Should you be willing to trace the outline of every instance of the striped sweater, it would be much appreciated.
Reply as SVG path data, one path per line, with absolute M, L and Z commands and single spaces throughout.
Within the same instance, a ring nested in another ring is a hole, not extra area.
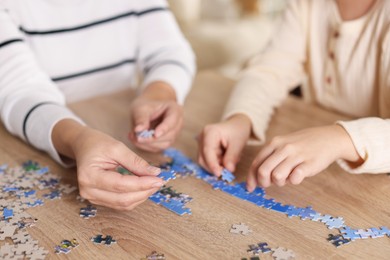
M 1 119 L 8 131 L 39 149 L 46 151 L 56 160 L 62 162 L 52 143 L 51 136 L 52 129 L 57 122 L 67 117 L 82 121 L 66 107 L 66 102 L 72 102 L 134 86 L 140 71 L 143 75 L 142 83 L 138 84 L 140 89 L 155 81 L 163 81 L 171 85 L 176 91 L 178 102 L 183 103 L 188 92 L 195 72 L 194 56 L 190 47 L 181 33 L 165 0 L 36 0 L 32 1 L 14 0 L 0 0 L 0 105 Z

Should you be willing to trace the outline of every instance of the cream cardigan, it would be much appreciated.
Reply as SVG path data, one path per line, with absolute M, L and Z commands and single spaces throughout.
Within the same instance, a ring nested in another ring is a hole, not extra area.
M 350 135 L 359 154 L 364 160 L 363 164 L 357 168 L 351 169 L 346 162 L 339 162 L 343 168 L 352 173 L 379 173 L 390 172 L 390 112 L 390 1 L 378 0 L 371 10 L 361 18 L 350 21 L 341 20 L 335 0 L 290 0 L 281 26 L 265 51 L 253 59 L 247 69 L 243 71 L 237 84 L 225 109 L 224 118 L 240 113 L 247 115 L 252 121 L 254 135 L 261 141 L 265 141 L 265 132 L 274 108 L 280 104 L 287 95 L 289 90 L 301 84 L 305 100 L 319 106 L 351 116 L 357 120 L 338 122 Z

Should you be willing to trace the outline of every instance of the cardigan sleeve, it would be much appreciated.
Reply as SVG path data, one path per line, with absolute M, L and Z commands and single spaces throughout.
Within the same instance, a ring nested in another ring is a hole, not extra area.
M 235 114 L 244 114 L 251 120 L 252 126 L 252 131 L 255 141 L 265 142 L 265 133 L 274 110 L 286 97 L 289 90 L 299 85 L 304 80 L 304 64 L 306 55 L 305 51 L 306 47 L 306 27 L 307 13 L 305 10 L 306 1 L 301 1 L 291 0 L 285 12 L 283 20 L 279 29 L 274 32 L 273 38 L 265 50 L 260 54 L 252 59 L 247 69 L 242 72 L 238 81 L 231 95 L 222 118 L 226 119 Z
M 363 118 L 350 121 L 341 121 L 336 123 L 340 125 L 347 131 L 359 155 L 365 161 L 359 166 L 354 168 L 347 162 L 343 160 L 338 161 L 339 165 L 348 172 L 357 174 L 364 173 L 390 173 L 390 162 L 389 158 L 390 150 L 390 28 L 387 29 L 384 34 L 381 49 L 379 72 L 379 95 L 378 93 L 379 111 L 380 117 Z

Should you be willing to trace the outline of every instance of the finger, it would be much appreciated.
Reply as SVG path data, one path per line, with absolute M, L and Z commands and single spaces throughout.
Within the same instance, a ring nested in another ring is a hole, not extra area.
M 137 155 L 125 146 L 124 144 L 120 143 L 116 148 L 116 149 L 112 151 L 112 158 L 125 168 L 130 171 L 137 175 L 141 176 L 146 175 L 157 175 L 160 173 L 160 169 L 156 167 L 150 165 L 143 159 Z
M 176 128 L 181 128 L 182 124 L 182 111 L 180 107 L 171 108 L 173 107 L 167 109 L 166 113 L 162 121 L 155 129 L 155 137 L 158 138 L 162 137 L 165 134 Z
M 292 184 L 297 185 L 301 183 L 304 179 L 306 176 L 310 176 L 311 172 L 307 163 L 302 163 L 293 169 L 293 170 L 288 179 Z
M 253 163 L 255 167 L 255 168 L 259 168 L 260 166 L 264 161 L 267 158 L 274 152 L 276 148 L 270 145 L 266 145 L 266 146 L 262 148 L 254 160 Z
M 155 188 L 158 188 L 163 186 L 165 182 L 160 178 L 152 176 L 144 176 L 140 177 L 132 175 L 123 175 L 119 173 L 115 172 L 107 171 L 101 171 L 97 177 L 93 180 L 89 180 L 85 181 L 83 178 L 79 178 L 79 183 L 81 187 L 92 187 L 97 189 L 102 190 L 119 193 L 125 193 L 132 192 L 143 191 Z
M 287 158 L 287 154 L 284 149 L 279 149 L 272 152 L 274 153 L 269 154 L 267 158 L 263 160 L 258 169 L 257 177 L 258 185 L 259 185 L 263 187 L 269 187 L 271 184 L 271 175 L 272 173 L 279 164 Z
M 301 163 L 301 162 L 294 158 L 288 158 L 282 162 L 272 171 L 271 175 L 271 179 L 274 184 L 280 187 L 285 185 L 290 175 L 295 167 Z
M 250 170 L 248 174 L 246 187 L 249 192 L 253 192 L 257 185 L 256 172 L 257 172 L 256 169 L 251 168 L 254 167 L 252 165 Z
M 211 172 L 211 170 L 210 170 L 205 162 L 204 158 L 202 157 L 204 156 L 199 156 L 198 159 L 198 163 L 205 169 L 209 172 Z
M 214 144 L 210 144 L 210 147 L 206 144 L 203 149 L 204 159 L 207 166 L 213 174 L 219 177 L 221 175 L 222 167 L 219 163 L 220 159 L 218 158 L 222 153 L 221 148 L 217 146 Z
M 234 172 L 237 164 L 240 158 L 240 155 L 245 143 L 239 142 L 233 142 L 229 144 L 228 144 L 223 157 L 223 164 L 225 167 L 227 169 L 232 172 Z
M 133 124 L 134 132 L 139 132 L 144 130 L 148 130 L 150 128 L 151 116 L 151 111 L 148 109 L 135 109 L 132 115 Z
M 126 193 L 118 193 L 95 189 L 91 189 L 86 192 L 83 192 L 84 198 L 88 199 L 91 203 L 111 207 L 109 208 L 124 209 L 130 209 L 143 202 L 147 199 L 153 194 L 158 191 L 158 188 L 148 190 L 136 192 Z

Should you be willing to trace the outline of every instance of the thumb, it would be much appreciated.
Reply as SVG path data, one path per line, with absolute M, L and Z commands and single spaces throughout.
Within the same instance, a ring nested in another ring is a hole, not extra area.
M 133 126 L 134 132 L 138 132 L 149 129 L 150 127 L 151 115 L 151 111 L 147 109 L 138 109 L 140 110 L 135 109 L 132 115 L 133 119 Z
M 236 165 L 240 159 L 240 157 L 243 147 L 244 149 L 244 144 L 239 142 L 232 142 L 234 143 L 229 143 L 227 147 L 226 148 L 223 159 L 223 164 L 225 168 L 232 172 L 234 172 L 236 167 Z
M 115 154 L 117 162 L 119 163 L 128 170 L 138 176 L 157 176 L 161 172 L 160 168 L 152 166 L 146 161 L 142 158 L 133 152 L 129 149 L 123 144 L 120 147 Z

